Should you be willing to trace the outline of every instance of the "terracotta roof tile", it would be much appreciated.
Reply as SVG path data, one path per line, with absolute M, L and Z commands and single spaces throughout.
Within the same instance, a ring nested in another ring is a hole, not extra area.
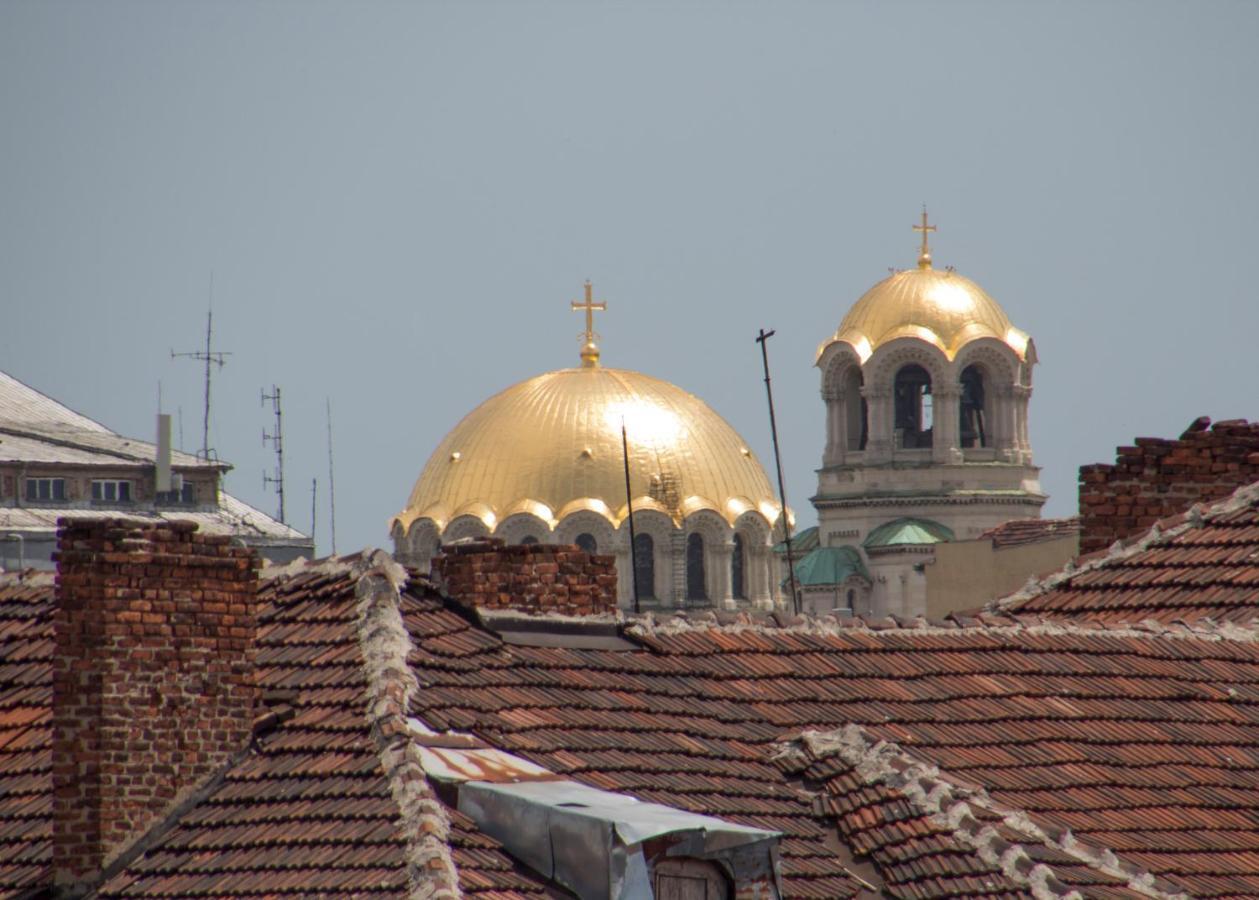
M 1142 537 L 1087 560 L 1078 570 L 1067 570 L 992 606 L 1010 612 L 1065 616 L 1102 622 L 1179 621 L 1190 623 L 1206 620 L 1246 623 L 1259 617 L 1259 484 L 1239 488 L 1230 498 L 1163 522 Z

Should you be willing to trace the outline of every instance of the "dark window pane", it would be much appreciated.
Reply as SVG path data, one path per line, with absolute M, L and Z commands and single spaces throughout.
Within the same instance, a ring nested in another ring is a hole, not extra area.
M 637 534 L 635 538 L 634 546 L 635 552 L 635 568 L 637 584 L 640 598 L 645 599 L 656 599 L 655 584 L 654 551 L 654 541 L 650 534 Z
M 526 535 L 521 541 L 521 545 L 533 545 L 538 543 L 538 539 L 531 535 Z
M 575 540 L 576 545 L 589 554 L 593 554 L 597 553 L 597 542 L 593 535 L 586 533 L 580 533 Z
M 688 536 L 686 557 L 687 561 L 687 600 L 708 600 L 704 563 L 704 541 L 701 535 L 696 532 Z
M 128 502 L 131 500 L 130 482 L 124 482 L 119 482 L 118 489 L 119 501 Z
M 735 533 L 733 541 L 733 550 L 731 562 L 731 574 L 732 596 L 736 599 L 746 600 L 744 553 L 744 547 L 741 535 Z

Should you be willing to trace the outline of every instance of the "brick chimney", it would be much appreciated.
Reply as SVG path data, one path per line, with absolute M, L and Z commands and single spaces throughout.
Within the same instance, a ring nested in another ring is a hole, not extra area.
M 1222 499 L 1241 486 L 1259 481 L 1259 424 L 1236 419 L 1210 424 L 1210 418 L 1200 417 L 1178 439 L 1136 438 L 1134 446 L 1119 447 L 1115 465 L 1099 464 L 1082 466 L 1079 473 L 1080 553 L 1088 553 L 1108 547 L 1113 541 L 1142 533 L 1160 519 L 1180 514 L 1196 503 Z
M 128 520 L 60 520 L 54 632 L 52 743 L 53 773 L 52 879 L 60 894 L 74 894 L 197 787 L 249 745 L 255 706 L 254 643 L 258 559 L 251 551 L 231 544 L 229 537 L 198 534 L 194 523 L 168 522 L 154 525 Z
M 615 556 L 590 554 L 574 545 L 505 545 L 501 539 L 487 538 L 470 542 L 445 545 L 432 562 L 433 577 L 451 597 L 466 607 L 496 610 L 509 610 L 532 614 L 557 613 L 574 616 L 585 616 L 613 612 L 617 609 Z

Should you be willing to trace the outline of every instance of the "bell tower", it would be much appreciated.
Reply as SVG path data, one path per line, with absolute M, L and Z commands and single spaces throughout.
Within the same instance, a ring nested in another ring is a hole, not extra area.
M 972 538 L 1011 519 L 1039 517 L 1044 501 L 1026 427 L 1036 353 L 1031 337 L 1012 325 L 1002 308 L 980 286 L 951 269 L 934 269 L 928 236 L 936 230 L 923 209 L 921 222 L 912 228 L 922 236 L 916 268 L 896 271 L 866 292 L 847 313 L 836 332 L 820 346 L 816 359 L 826 411 L 826 435 L 814 504 L 818 513 L 818 544 L 823 547 L 850 547 L 860 555 L 869 572 L 869 593 L 856 599 L 856 614 L 920 614 L 926 612 L 924 567 L 933 560 L 935 543 Z

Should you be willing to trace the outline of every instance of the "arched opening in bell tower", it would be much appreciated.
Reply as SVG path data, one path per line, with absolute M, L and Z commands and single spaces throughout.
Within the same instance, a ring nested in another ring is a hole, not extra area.
M 844 376 L 844 388 L 846 423 L 847 449 L 851 451 L 861 451 L 866 448 L 868 415 L 867 402 L 862 393 L 864 379 L 860 368 L 852 366 Z
M 735 533 L 733 537 L 733 546 L 731 558 L 731 596 L 737 600 L 747 600 L 745 572 L 744 542 L 741 534 Z
M 932 381 L 928 372 L 920 365 L 910 364 L 903 367 L 897 372 L 894 383 L 894 425 L 897 449 L 931 448 L 933 440 L 933 424 Z
M 961 388 L 959 434 L 961 447 L 965 449 L 987 447 L 991 446 L 989 430 L 985 412 L 986 396 L 985 376 L 981 368 L 975 365 L 969 365 L 963 371 L 960 378 Z

